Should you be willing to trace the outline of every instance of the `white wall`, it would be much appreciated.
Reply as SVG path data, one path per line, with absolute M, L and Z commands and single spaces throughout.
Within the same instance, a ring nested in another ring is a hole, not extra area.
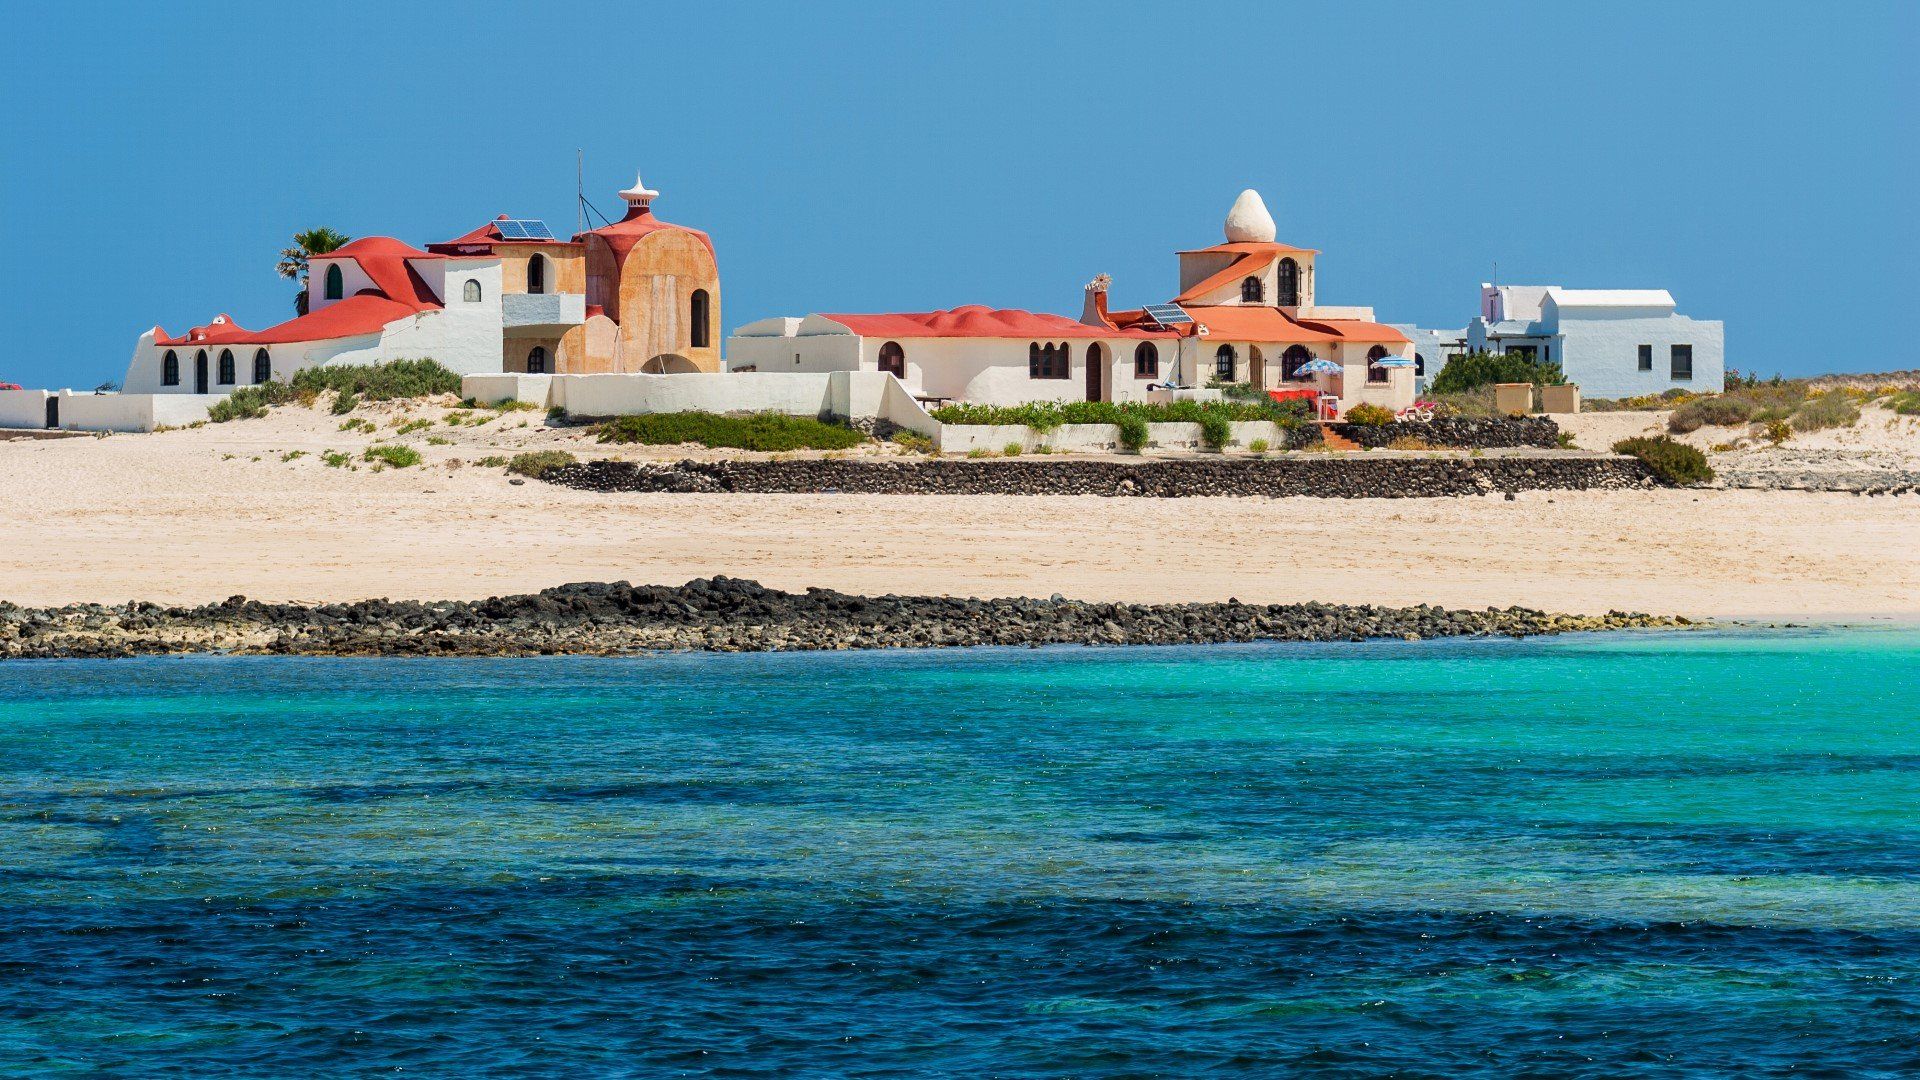
M 45 403 L 50 394 L 47 390 L 0 390 L 0 428 L 19 429 L 43 429 L 45 425 Z
M 1578 312 L 1562 312 L 1558 327 L 1561 337 L 1555 349 L 1568 380 L 1578 385 L 1586 398 L 1618 398 L 1657 394 L 1676 387 L 1699 393 L 1718 393 L 1724 389 L 1724 324 L 1720 321 L 1697 320 L 1676 314 L 1655 318 L 1624 316 L 1602 317 L 1583 309 Z M 1670 347 L 1675 344 L 1692 345 L 1692 379 L 1676 381 L 1670 377 Z M 1638 371 L 1638 345 L 1653 345 L 1653 365 L 1650 371 Z
M 339 300 L 355 296 L 361 290 L 379 287 L 362 268 L 356 259 L 349 256 L 340 258 L 312 257 L 309 261 L 309 312 L 316 312 L 339 301 L 326 299 L 325 283 L 328 265 L 338 265 L 342 272 L 343 286 Z
M 931 437 L 939 428 L 896 378 L 877 372 L 767 373 L 723 373 L 552 375 L 470 375 L 463 379 L 462 394 L 487 404 L 512 399 L 549 407 L 558 405 L 577 418 L 695 411 L 720 413 L 769 411 L 806 416 L 830 415 L 851 419 L 881 418 Z
M 1010 445 L 1018 444 L 1025 453 L 1044 445 L 1060 451 L 1105 453 L 1119 451 L 1119 426 L 1107 424 L 1068 424 L 1042 433 L 1021 425 L 941 425 L 936 440 L 936 447 L 942 454 L 963 454 L 979 449 L 1000 455 Z M 1198 423 L 1148 423 L 1149 445 L 1164 449 L 1196 449 L 1204 445 Z M 1287 436 L 1275 423 L 1260 421 L 1230 423 L 1230 446 L 1243 450 L 1255 440 L 1265 440 L 1273 450 L 1285 448 Z

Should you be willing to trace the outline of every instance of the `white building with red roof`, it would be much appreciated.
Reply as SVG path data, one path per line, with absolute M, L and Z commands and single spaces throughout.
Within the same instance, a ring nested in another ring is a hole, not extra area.
M 286 381 L 299 369 L 328 364 L 371 364 L 403 359 L 432 359 L 456 373 L 581 374 L 619 372 L 718 371 L 719 278 L 712 240 L 703 232 L 659 220 L 650 207 L 658 193 L 637 182 L 620 193 L 628 208 L 622 219 L 559 241 L 537 220 L 500 216 L 459 237 L 420 249 L 388 236 L 363 237 L 309 261 L 305 314 L 263 329 L 247 330 L 225 314 L 177 335 L 156 326 L 140 337 L 123 383 L 123 393 L 218 395 L 272 379 Z
M 1108 310 L 1106 275 L 1089 284 L 1080 320 L 1049 314 L 971 306 L 923 314 L 824 314 L 765 320 L 741 327 L 728 341 L 729 366 L 735 370 L 782 371 L 874 370 L 891 372 L 919 397 L 1006 405 L 1034 401 L 1137 401 L 1227 383 L 1249 384 L 1264 389 L 1313 391 L 1339 413 L 1365 401 L 1398 411 L 1414 401 L 1412 346 L 1405 334 L 1375 321 L 1372 308 L 1323 306 L 1316 301 L 1318 251 L 1276 242 L 1274 222 L 1256 192 L 1243 191 L 1226 218 L 1224 244 L 1179 252 L 1180 291 L 1170 303 L 1123 311 Z

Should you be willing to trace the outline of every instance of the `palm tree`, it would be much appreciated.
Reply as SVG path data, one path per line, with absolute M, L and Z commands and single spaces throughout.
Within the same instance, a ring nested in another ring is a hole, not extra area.
M 296 314 L 305 315 L 308 309 L 307 297 L 308 265 L 310 257 L 329 253 L 347 244 L 351 238 L 329 227 L 319 227 L 296 233 L 293 237 L 294 246 L 282 249 L 276 269 L 282 277 L 298 281 L 301 287 L 295 298 Z

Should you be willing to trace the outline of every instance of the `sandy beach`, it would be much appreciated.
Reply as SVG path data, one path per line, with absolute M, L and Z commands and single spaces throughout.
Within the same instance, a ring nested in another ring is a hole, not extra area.
M 197 604 L 240 594 L 263 600 L 471 599 L 587 580 L 669 584 L 723 573 L 790 590 L 818 586 L 865 594 L 1025 595 L 1150 602 L 1221 600 L 1533 607 L 1585 614 L 1617 609 L 1695 616 L 1824 619 L 1920 615 L 1920 497 L 1756 490 L 1522 493 L 1514 499 L 1153 499 L 911 496 L 601 495 L 511 478 L 478 459 L 553 445 L 601 455 L 583 429 L 549 429 L 539 414 L 505 413 L 479 426 L 445 424 L 445 407 L 363 407 L 378 433 L 344 432 L 325 410 L 282 408 L 268 418 L 157 434 L 0 441 L 0 599 L 26 605 L 135 600 Z M 376 471 L 360 457 L 367 444 L 399 441 L 420 449 L 423 466 Z M 1592 416 L 1592 428 L 1645 427 L 1656 419 Z M 680 448 L 622 448 L 617 457 L 688 457 Z M 323 464 L 325 451 L 351 453 L 354 469 Z M 398 437 L 396 424 L 425 417 L 433 427 Z

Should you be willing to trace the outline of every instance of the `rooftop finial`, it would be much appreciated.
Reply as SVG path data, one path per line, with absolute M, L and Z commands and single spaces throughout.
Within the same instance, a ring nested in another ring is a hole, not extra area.
M 658 197 L 660 193 L 656 190 L 648 189 L 637 171 L 635 181 L 631 188 L 622 191 L 618 194 L 633 208 L 644 209 L 648 207 L 653 199 Z
M 1276 236 L 1276 226 L 1259 193 L 1251 188 L 1242 191 L 1233 204 L 1226 217 L 1224 227 L 1227 241 L 1233 243 L 1272 243 Z

